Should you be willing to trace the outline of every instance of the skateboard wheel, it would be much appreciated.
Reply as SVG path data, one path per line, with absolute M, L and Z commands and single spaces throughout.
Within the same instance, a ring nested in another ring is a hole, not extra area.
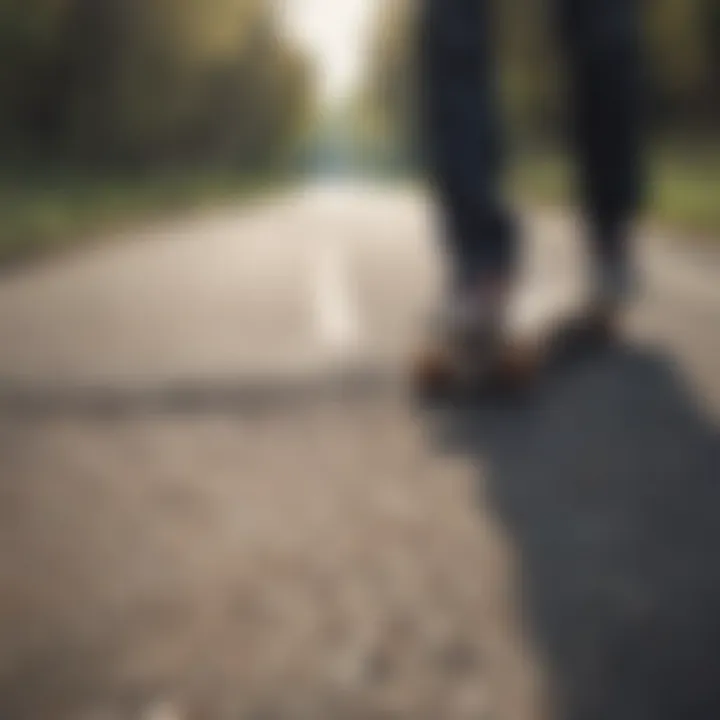
M 412 381 L 414 389 L 422 396 L 436 396 L 447 392 L 453 383 L 453 373 L 449 359 L 444 354 L 437 352 L 426 352 L 415 360 L 412 370 Z
M 508 389 L 522 389 L 531 383 L 536 376 L 541 359 L 540 348 L 534 345 L 527 345 L 520 343 L 511 343 L 507 348 L 501 359 L 498 374 L 501 384 Z

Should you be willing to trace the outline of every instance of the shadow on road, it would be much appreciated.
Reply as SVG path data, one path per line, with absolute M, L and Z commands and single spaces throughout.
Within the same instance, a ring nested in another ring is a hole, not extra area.
M 720 718 L 720 441 L 716 426 L 701 413 L 673 362 L 656 353 L 637 349 L 617 349 L 566 376 L 521 408 L 445 408 L 430 425 L 443 449 L 467 455 L 477 463 L 479 495 L 499 515 L 515 545 L 520 566 L 523 608 L 539 651 L 548 662 L 564 720 Z

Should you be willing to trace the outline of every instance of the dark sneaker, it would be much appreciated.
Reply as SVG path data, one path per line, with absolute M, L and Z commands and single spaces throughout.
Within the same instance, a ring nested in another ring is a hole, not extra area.
M 618 338 L 623 312 L 635 296 L 636 288 L 634 274 L 627 264 L 605 264 L 596 269 L 588 303 L 575 319 L 568 323 L 563 334 L 563 352 L 569 358 L 602 349 L 612 344 Z
M 503 328 L 506 320 L 508 301 L 508 292 L 505 284 L 496 283 L 482 283 L 468 289 L 452 292 L 441 311 L 438 324 L 447 337 L 463 340 L 497 335 Z
M 591 304 L 599 309 L 607 309 L 612 312 L 618 312 L 627 306 L 633 299 L 637 292 L 637 285 L 634 271 L 628 262 L 621 263 L 600 263 L 596 268 L 593 281 Z
M 464 367 L 475 373 L 481 370 L 483 365 L 492 363 L 496 351 L 502 344 L 505 333 L 507 316 L 508 296 L 507 284 L 495 282 L 491 283 L 485 282 L 469 289 L 453 292 L 448 299 L 437 320 L 435 333 L 436 339 L 446 350 L 457 370 L 462 372 Z

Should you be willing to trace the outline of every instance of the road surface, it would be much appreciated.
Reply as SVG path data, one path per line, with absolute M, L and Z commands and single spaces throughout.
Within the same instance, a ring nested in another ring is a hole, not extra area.
M 429 206 L 409 190 L 316 186 L 203 218 L 167 223 L 0 277 L 0 718 L 7 720 L 217 720 L 288 718 L 569 719 L 719 717 L 720 497 L 720 254 L 653 237 L 642 238 L 643 293 L 629 319 L 631 343 L 548 383 L 523 403 L 419 412 L 403 393 L 402 362 L 440 281 Z M 520 319 L 547 312 L 576 295 L 584 264 L 577 228 L 569 217 L 548 214 L 529 217 Z

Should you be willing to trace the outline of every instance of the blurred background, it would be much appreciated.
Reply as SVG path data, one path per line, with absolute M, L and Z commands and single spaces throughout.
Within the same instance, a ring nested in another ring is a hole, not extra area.
M 4 0 L 0 6 L 0 146 L 3 159 L 0 208 L 3 226 L 0 253 L 4 260 L 63 243 L 103 224 L 172 205 L 178 207 L 234 192 L 283 171 L 292 157 L 299 132 L 305 131 L 314 101 L 314 78 L 308 58 L 285 33 L 278 8 L 266 0 L 155 1 L 87 0 L 53 2 Z
M 441 262 L 418 167 L 414 0 L 0 0 L 0 720 L 596 720 L 712 720 L 719 717 L 720 495 L 720 4 L 717 0 L 655 0 L 643 3 L 650 138 L 650 197 L 638 242 L 644 287 L 628 313 L 626 340 L 565 373 L 551 374 L 519 402 L 459 403 L 428 413 L 407 400 L 403 369 L 436 293 Z M 511 155 L 508 183 L 527 220 L 527 258 L 521 289 L 530 308 L 553 308 L 558 296 L 574 298 L 586 253 L 570 208 L 575 189 L 565 133 L 564 73 L 545 0 L 496 0 L 503 95 Z
M 406 174 L 415 171 L 413 0 L 349 1 L 336 8 L 318 0 L 237 0 L 121 2 L 117 0 L 2 0 L 0 7 L 0 149 L 2 153 L 0 257 L 10 259 L 69 242 L 102 225 L 174 204 L 181 207 L 286 177 L 291 173 Z M 652 210 L 657 217 L 709 235 L 718 230 L 718 132 L 720 109 L 720 12 L 715 0 L 660 0 L 646 6 L 648 101 L 654 140 L 654 190 Z M 514 181 L 523 191 L 547 202 L 567 199 L 569 183 L 563 150 L 565 119 L 562 70 L 552 38 L 551 18 L 543 0 L 502 2 L 499 25 L 503 86 L 514 158 Z

